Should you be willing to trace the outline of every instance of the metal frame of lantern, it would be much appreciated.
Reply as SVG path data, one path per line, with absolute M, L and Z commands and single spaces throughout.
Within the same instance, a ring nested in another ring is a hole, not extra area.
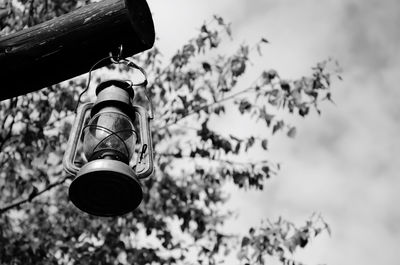
M 143 194 L 139 179 L 148 177 L 153 171 L 153 152 L 150 127 L 150 122 L 151 117 L 144 107 L 133 105 L 134 91 L 131 82 L 119 80 L 109 80 L 98 84 L 96 91 L 97 99 L 95 103 L 85 103 L 78 108 L 63 160 L 65 170 L 70 174 L 76 176 L 69 187 L 69 198 L 81 210 L 93 215 L 102 216 L 116 216 L 125 214 L 132 211 L 138 207 L 142 200 Z M 76 165 L 75 161 L 79 141 L 82 137 L 85 156 L 88 162 L 80 168 Z M 133 154 L 135 150 L 136 138 L 137 134 L 133 124 L 138 116 L 140 146 L 135 166 L 131 167 Z M 84 125 L 89 112 L 89 122 Z

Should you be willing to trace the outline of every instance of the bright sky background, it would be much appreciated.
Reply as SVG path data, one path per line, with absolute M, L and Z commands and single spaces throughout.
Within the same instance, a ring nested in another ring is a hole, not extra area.
M 331 225 L 333 232 L 332 236 L 320 236 L 307 249 L 296 256 L 299 260 L 309 264 L 329 264 L 333 265 L 360 264 L 400 264 L 400 180 L 398 176 L 400 148 L 400 90 L 395 78 L 400 72 L 400 1 L 396 0 L 329 0 L 213 0 L 148 0 L 152 12 L 161 49 L 167 57 L 191 37 L 203 22 L 210 19 L 213 14 L 218 14 L 231 22 L 236 43 L 251 43 L 264 36 L 272 43 L 264 49 L 264 57 L 254 67 L 275 68 L 284 78 L 297 78 L 310 73 L 310 67 L 329 56 L 338 59 L 344 71 L 344 82 L 335 82 L 333 94 L 336 105 L 323 104 L 321 117 L 313 115 L 304 120 L 297 118 L 298 133 L 294 140 L 283 137 L 275 137 L 270 144 L 270 155 L 274 161 L 282 162 L 282 169 L 279 175 L 268 182 L 264 191 L 247 193 L 240 191 L 233 193 L 229 206 L 239 211 L 240 216 L 228 224 L 227 230 L 246 232 L 251 225 L 259 225 L 262 218 L 274 219 L 280 215 L 299 224 L 315 211 L 320 212 Z

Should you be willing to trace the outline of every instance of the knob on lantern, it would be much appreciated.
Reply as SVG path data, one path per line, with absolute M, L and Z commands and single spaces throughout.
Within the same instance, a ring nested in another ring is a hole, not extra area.
M 76 177 L 72 182 L 69 189 L 70 200 L 81 210 L 93 215 L 102 216 L 116 216 L 125 214 L 137 208 L 141 202 L 143 195 L 139 179 L 149 176 L 153 170 L 151 133 L 149 126 L 149 115 L 143 107 L 133 105 L 134 92 L 129 82 L 118 80 L 110 80 L 99 84 L 96 90 L 97 99 L 95 103 L 85 103 L 78 110 L 71 132 L 63 162 L 65 170 Z M 88 162 L 80 168 L 75 165 L 78 142 L 83 135 L 83 153 Z M 132 160 L 137 140 L 137 133 L 133 123 L 138 117 L 140 144 L 136 165 L 131 169 Z M 89 116 L 89 122 L 84 125 Z

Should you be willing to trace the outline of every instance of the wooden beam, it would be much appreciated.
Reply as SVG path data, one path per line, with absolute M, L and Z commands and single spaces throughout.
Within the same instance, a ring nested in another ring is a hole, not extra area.
M 0 100 L 2 100 L 35 91 L 85 73 L 100 59 L 106 57 L 112 51 L 117 54 L 119 45 L 123 45 L 122 57 L 128 57 L 153 47 L 155 37 L 154 26 L 150 10 L 145 0 L 104 0 L 78 9 L 72 12 L 27 29 L 0 38 Z M 97 67 L 108 65 L 111 61 L 106 61 Z

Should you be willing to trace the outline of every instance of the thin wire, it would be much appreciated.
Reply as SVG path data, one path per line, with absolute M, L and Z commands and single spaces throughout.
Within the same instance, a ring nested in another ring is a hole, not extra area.
M 76 115 L 78 107 L 81 102 L 81 99 L 82 95 L 88 91 L 91 80 L 91 76 L 92 72 L 97 65 L 108 59 L 110 59 L 110 60 L 114 58 L 111 54 L 110 56 L 105 57 L 97 61 L 90 69 L 88 75 L 88 80 L 87 84 L 85 88 L 80 94 L 78 98 L 78 100 L 74 111 Z
M 144 77 L 144 81 L 140 83 L 134 84 L 132 85 L 138 87 L 143 87 L 144 91 L 144 93 L 149 103 L 150 107 L 149 114 L 149 118 L 152 119 L 154 118 L 154 109 L 152 99 L 147 88 L 148 84 L 148 79 L 146 71 L 144 69 L 133 62 L 129 60 L 124 59 L 127 65 L 128 66 L 138 70 L 142 73 Z

